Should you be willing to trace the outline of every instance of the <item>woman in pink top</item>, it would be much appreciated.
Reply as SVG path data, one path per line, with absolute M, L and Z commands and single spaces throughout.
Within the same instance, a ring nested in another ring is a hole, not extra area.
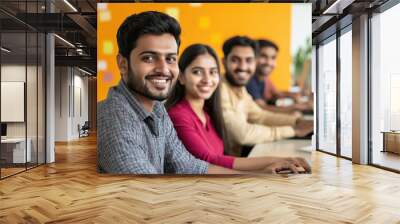
M 224 154 L 224 129 L 220 98 L 219 84 L 220 80 L 220 71 L 218 58 L 214 50 L 207 45 L 199 44 L 194 44 L 185 49 L 179 60 L 179 67 L 181 72 L 174 90 L 166 103 L 169 115 L 173 123 L 179 137 L 189 152 L 198 158 L 207 161 L 212 164 L 221 166 L 232 169 L 244 171 L 268 171 L 274 173 L 284 169 L 297 173 L 299 167 L 303 167 L 306 171 L 310 171 L 310 167 L 304 159 L 300 158 L 267 157 L 247 158 L 235 157 Z

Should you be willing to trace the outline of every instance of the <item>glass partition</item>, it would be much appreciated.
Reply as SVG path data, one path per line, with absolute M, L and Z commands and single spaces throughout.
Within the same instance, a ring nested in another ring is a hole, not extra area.
M 1 55 L 0 59 L 1 103 L 0 107 L 1 115 L 1 126 L 2 136 L 0 148 L 0 178 L 4 178 L 11 175 L 21 172 L 45 162 L 45 70 L 44 68 L 46 55 L 45 52 L 45 35 L 34 27 L 24 22 L 28 13 L 44 13 L 43 9 L 44 1 L 0 1 L 0 8 L 14 9 L 14 13 L 7 13 L 4 11 L 0 11 L 0 37 Z
M 398 96 L 400 95 L 400 64 L 398 60 L 398 52 L 400 52 L 400 46 L 399 44 L 400 34 L 396 28 L 400 19 L 400 3 L 384 12 L 373 16 L 371 20 L 372 38 L 372 50 L 371 96 L 371 106 L 372 110 L 371 117 L 372 124 L 371 128 L 372 146 L 372 162 L 373 164 L 396 170 L 400 170 L 400 101 Z
M 26 117 L 27 66 L 26 63 L 27 56 L 26 47 L 26 32 L 3 32 L 1 35 L 1 44 L 2 48 L 1 53 L 1 104 L 0 108 L 1 112 L 2 134 L 1 144 L 2 178 L 22 171 L 26 170 L 26 163 L 31 161 L 30 141 L 27 142 L 26 137 L 27 132 Z
M 351 26 L 349 26 L 340 37 L 340 123 L 340 149 L 341 155 L 348 158 L 352 158 L 352 37 Z
M 319 45 L 318 52 L 318 115 L 318 124 L 319 128 L 318 139 L 318 144 L 319 150 L 325 151 L 331 153 L 336 153 L 336 40 L 334 35 L 325 43 Z

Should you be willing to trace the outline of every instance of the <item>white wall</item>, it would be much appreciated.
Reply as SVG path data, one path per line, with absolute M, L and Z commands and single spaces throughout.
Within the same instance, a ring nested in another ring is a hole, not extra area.
M 78 128 L 78 124 L 83 125 L 88 119 L 88 78 L 81 76 L 84 74 L 75 68 L 69 67 L 56 67 L 56 75 L 55 107 L 55 141 L 68 141 L 79 138 Z M 80 114 L 79 106 L 81 105 L 82 112 Z
M 25 65 L 2 65 L 1 68 L 1 77 L 2 81 L 21 81 L 25 82 Z M 30 66 L 28 66 L 28 70 L 32 69 L 32 67 Z
M 68 87 L 69 89 L 70 80 L 69 69 L 66 67 L 56 67 L 55 70 L 55 141 L 67 141 L 69 137 L 68 136 L 68 130 L 69 126 L 68 123 L 69 111 L 68 113 L 69 106 L 68 99 L 69 101 L 68 91 L 69 93 Z
M 83 125 L 85 121 L 88 121 L 88 79 L 87 77 L 83 77 L 79 75 L 74 75 L 74 93 L 73 91 L 74 106 L 72 115 L 73 119 L 71 121 L 72 130 L 71 131 L 71 135 L 75 138 L 79 137 L 78 129 L 77 128 L 78 124 Z M 74 70 L 75 74 L 76 74 L 77 70 Z M 81 74 L 83 73 L 78 73 Z
M 294 3 L 293 5 L 292 3 L 291 34 L 291 55 L 294 56 L 296 51 L 299 47 L 303 47 L 308 37 L 309 38 L 311 39 L 312 29 L 312 22 L 311 24 L 312 18 L 311 7 L 311 3 Z
M 45 148 L 44 135 L 45 134 L 44 127 L 45 123 L 44 116 L 44 84 L 43 79 L 44 75 L 41 66 L 34 66 L 22 64 L 3 64 L 1 67 L 1 81 L 24 82 L 26 83 L 26 104 L 22 108 L 22 113 L 26 113 L 27 116 L 26 121 L 20 122 L 7 122 L 7 137 L 12 138 L 25 138 L 25 134 L 29 140 L 32 153 L 32 161 L 36 163 L 36 157 L 39 158 L 39 163 L 44 163 L 44 153 Z M 7 108 L 1 108 L 2 112 L 4 110 L 13 110 L 9 107 Z M 7 97 L 2 94 L 2 98 Z M 14 111 L 7 111 L 12 113 Z
M 25 118 L 24 117 L 25 87 L 25 82 L 9 82 L 1 81 L 1 108 L 3 108 L 1 111 L 1 122 L 24 122 Z
M 6 65 L 1 65 L 1 81 L 11 81 L 26 82 L 25 77 L 27 72 L 30 85 L 36 85 L 36 81 L 32 81 L 29 75 L 34 74 L 36 75 L 36 67 L 32 66 L 28 66 L 15 64 L 10 64 Z M 7 137 L 25 137 L 25 122 L 7 122 Z M 31 102 L 35 102 L 35 104 L 31 106 L 30 110 L 34 107 L 36 108 L 36 88 L 27 88 L 28 92 L 27 93 L 27 104 L 31 104 Z M 29 124 L 27 129 L 34 128 L 36 131 L 36 113 L 28 113 L 27 116 Z M 9 108 L 1 108 L 1 110 L 6 110 Z M 31 124 L 32 121 L 35 121 L 35 124 Z M 30 133 L 28 129 L 28 138 Z
M 2 65 L 1 68 L 1 81 L 11 81 L 26 82 L 25 77 L 26 72 L 25 69 L 26 69 L 25 65 L 11 64 L 7 65 Z M 11 123 L 6 123 L 8 124 L 7 131 L 7 135 L 10 137 L 25 137 L 25 127 L 24 122 L 9 122 Z M 33 68 L 28 66 L 28 74 L 30 74 L 29 70 L 33 70 L 31 69 Z M 7 108 L 1 108 L 1 110 L 7 110 Z

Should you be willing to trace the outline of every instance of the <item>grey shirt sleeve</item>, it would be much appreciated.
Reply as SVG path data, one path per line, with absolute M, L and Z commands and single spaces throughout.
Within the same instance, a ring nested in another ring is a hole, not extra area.
M 100 113 L 98 117 L 98 165 L 100 170 L 104 172 L 116 174 L 156 174 L 158 173 L 156 169 L 149 161 L 146 154 L 143 149 L 138 143 L 138 139 L 135 139 L 140 135 L 133 133 L 141 130 L 136 128 L 135 128 L 127 114 L 120 110 L 116 110 L 112 113 Z M 100 108 L 99 106 L 99 111 L 105 111 Z
M 167 138 L 168 138 L 166 147 L 165 156 L 165 164 L 166 172 L 170 173 L 183 174 L 206 174 L 208 170 L 208 163 L 204 161 L 197 159 L 191 154 L 187 150 L 183 144 L 178 137 L 171 121 L 168 115 L 164 115 L 167 117 L 163 120 L 166 122 L 165 127 L 167 127 Z

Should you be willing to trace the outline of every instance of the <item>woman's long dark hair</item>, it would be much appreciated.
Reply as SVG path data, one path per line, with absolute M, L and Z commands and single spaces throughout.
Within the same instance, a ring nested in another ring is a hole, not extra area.
M 223 139 L 224 143 L 226 143 L 224 125 L 221 106 L 220 91 L 220 85 L 219 83 L 216 89 L 209 99 L 205 100 L 204 109 L 208 113 L 213 124 L 219 136 Z M 180 75 L 184 75 L 185 70 L 198 56 L 207 54 L 213 57 L 215 60 L 219 74 L 220 74 L 220 67 L 218 57 L 214 50 L 210 46 L 202 44 L 193 44 L 186 48 L 181 55 L 178 63 L 180 71 Z M 177 81 L 175 87 L 167 100 L 165 104 L 167 109 L 175 105 L 185 97 L 185 87 Z M 227 146 L 226 144 L 223 145 Z

